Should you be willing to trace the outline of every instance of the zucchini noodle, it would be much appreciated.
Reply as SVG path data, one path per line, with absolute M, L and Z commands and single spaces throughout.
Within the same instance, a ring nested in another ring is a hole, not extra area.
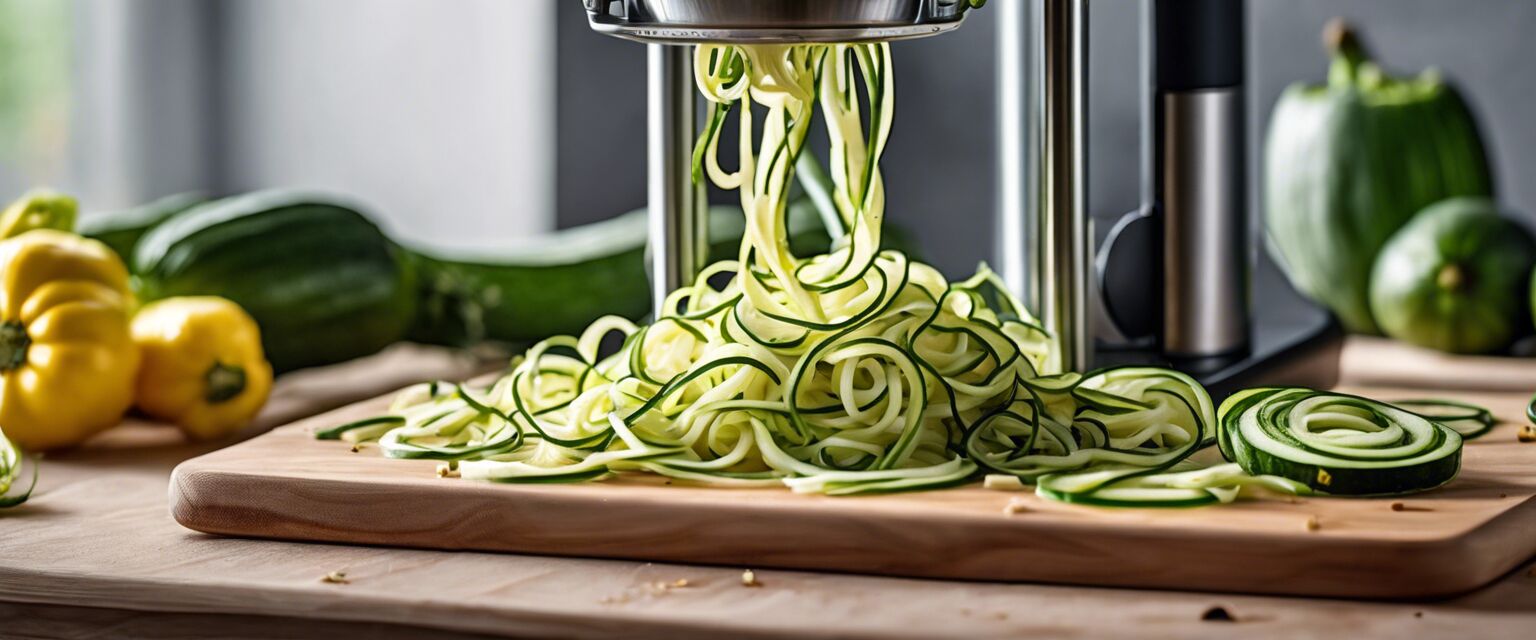
M 1438 399 L 1393 400 L 1392 405 L 1400 407 L 1440 423 L 1454 430 L 1467 440 L 1479 437 L 1491 430 L 1497 421 L 1488 409 L 1472 404 L 1458 401 Z
M 578 336 L 559 336 L 537 343 L 507 374 L 483 389 L 444 382 L 418 385 L 401 392 L 385 415 L 320 431 L 316 437 L 372 442 L 388 457 L 441 459 L 463 478 L 505 482 L 568 482 L 634 470 L 715 486 L 786 486 L 796 492 L 844 495 L 939 487 L 970 481 L 983 470 L 1036 483 L 1041 496 L 1094 504 L 1198 504 L 1231 500 L 1249 486 L 1304 493 L 1306 485 L 1282 478 L 1250 476 L 1247 464 L 1198 469 L 1187 457 L 1217 440 L 1217 412 L 1205 390 L 1187 375 L 1162 369 L 1126 368 L 1083 374 L 1062 371 L 1055 341 L 984 265 L 966 281 L 949 282 L 935 269 L 879 247 L 886 201 L 879 163 L 894 121 L 894 77 L 889 45 L 698 45 L 695 56 L 695 83 L 714 108 L 694 153 L 694 177 L 737 192 L 747 221 L 737 260 L 717 262 L 666 299 L 661 316 L 645 327 L 617 317 L 600 318 Z M 828 254 L 800 258 L 790 251 L 786 231 L 790 184 L 819 110 L 828 136 L 835 241 Z M 734 116 L 739 130 L 735 170 L 722 167 L 719 148 L 726 121 Z

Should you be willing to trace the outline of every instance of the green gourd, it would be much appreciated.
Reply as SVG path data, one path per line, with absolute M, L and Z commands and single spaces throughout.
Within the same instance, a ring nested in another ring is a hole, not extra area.
M 1370 59 L 1355 33 L 1336 20 L 1325 33 L 1333 58 L 1327 85 L 1294 84 L 1283 93 L 1274 110 L 1266 142 L 1264 191 L 1265 219 L 1270 252 L 1299 291 L 1332 310 L 1350 332 L 1380 333 L 1369 306 L 1370 275 L 1377 253 L 1390 237 L 1422 208 L 1451 196 L 1491 196 L 1493 188 L 1489 165 L 1475 119 L 1455 89 L 1431 69 L 1411 78 L 1388 75 Z
M 1393 236 L 1378 256 L 1371 279 L 1371 308 L 1382 329 L 1393 338 L 1421 346 L 1456 353 L 1485 353 L 1500 350 L 1530 331 L 1529 279 L 1536 262 L 1536 241 L 1522 225 L 1501 214 L 1495 202 L 1481 198 L 1461 198 L 1443 201 L 1424 210 Z

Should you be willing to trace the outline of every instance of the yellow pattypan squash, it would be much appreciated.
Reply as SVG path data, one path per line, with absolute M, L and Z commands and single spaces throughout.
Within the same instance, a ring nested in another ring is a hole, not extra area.
M 132 334 L 143 358 L 137 385 L 137 407 L 148 416 L 176 424 L 194 438 L 207 439 L 225 435 L 248 423 L 263 405 L 271 389 L 273 371 L 263 354 L 259 329 L 252 317 L 234 302 L 217 296 L 172 297 L 144 306 L 132 321 Z
M 131 404 L 139 357 L 129 333 L 129 308 L 132 302 L 126 269 L 119 258 L 103 243 L 58 230 L 36 229 L 0 242 L 0 429 L 23 449 L 37 451 L 72 445 L 118 423 Z
M 74 229 L 78 208 L 76 200 L 70 196 L 46 190 L 35 190 L 9 205 L 0 215 L 0 239 L 14 237 L 30 230 L 43 228 L 70 231 Z

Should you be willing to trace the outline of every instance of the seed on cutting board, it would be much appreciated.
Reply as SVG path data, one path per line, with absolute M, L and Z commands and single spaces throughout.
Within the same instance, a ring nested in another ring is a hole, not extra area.
M 1318 531 L 1321 527 L 1320 522 L 1317 516 L 1309 516 L 1305 523 L 1305 527 L 1307 531 Z
M 332 584 L 348 584 L 351 582 L 346 578 L 347 574 L 339 571 L 334 571 L 325 575 L 321 580 L 322 582 Z
M 1391 510 L 1395 512 L 1416 511 L 1424 512 L 1433 511 L 1433 509 L 1427 507 L 1406 505 L 1404 502 L 1393 502 L 1390 506 Z
M 743 571 L 741 578 L 741 582 L 744 587 L 762 587 L 764 584 L 757 580 L 755 573 L 753 570 L 748 569 Z
M 1536 425 L 1526 424 L 1528 425 L 1522 425 L 1520 429 L 1517 433 L 1517 437 L 1518 441 L 1523 443 L 1536 442 Z

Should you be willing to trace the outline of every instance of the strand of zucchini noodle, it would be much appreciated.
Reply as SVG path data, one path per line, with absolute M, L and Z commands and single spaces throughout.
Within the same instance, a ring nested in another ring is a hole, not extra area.
M 445 459 L 464 478 L 512 482 L 563 482 L 634 469 L 703 483 L 745 486 L 786 485 L 795 491 L 837 495 L 936 487 L 967 481 L 981 470 L 1038 482 L 1043 496 L 1080 501 L 1095 499 L 1186 504 L 1229 500 L 1248 485 L 1300 491 L 1295 483 L 1249 476 L 1230 467 L 1189 472 L 1186 457 L 1215 440 L 1215 410 L 1204 388 L 1180 372 L 1146 368 L 1112 370 L 1088 375 L 1060 371 L 1055 342 L 985 266 L 969 279 L 951 284 L 933 268 L 879 247 L 886 198 L 879 163 L 890 131 L 894 107 L 893 64 L 887 44 L 700 46 L 696 50 L 696 83 L 715 109 L 695 151 L 695 175 L 739 194 L 747 222 L 738 260 L 716 263 L 666 301 L 667 312 L 647 327 L 614 316 L 598 320 L 579 336 L 552 337 L 531 348 L 512 371 L 485 389 L 442 383 L 415 386 L 398 396 L 387 415 L 322 431 L 319 437 L 377 441 L 387 457 Z M 789 185 L 819 105 L 829 139 L 833 200 L 845 231 L 828 254 L 802 258 L 790 253 L 784 228 Z M 723 124 L 734 113 L 739 124 L 738 168 L 722 169 L 718 153 Z M 623 346 L 606 356 L 602 346 L 619 335 Z

